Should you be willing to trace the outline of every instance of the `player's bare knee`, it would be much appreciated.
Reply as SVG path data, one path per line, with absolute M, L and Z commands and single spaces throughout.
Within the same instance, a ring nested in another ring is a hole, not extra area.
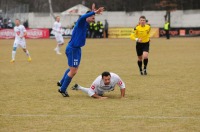
M 73 72 L 73 76 L 77 74 L 78 70 L 74 70 Z
M 138 56 L 138 61 L 142 61 L 142 56 Z
M 26 49 L 23 49 L 24 52 L 26 52 Z
M 77 68 L 70 68 L 70 71 L 69 73 L 73 78 L 74 74 L 75 76 L 78 70 Z
M 148 54 L 147 54 L 143 56 L 144 59 L 148 59 Z

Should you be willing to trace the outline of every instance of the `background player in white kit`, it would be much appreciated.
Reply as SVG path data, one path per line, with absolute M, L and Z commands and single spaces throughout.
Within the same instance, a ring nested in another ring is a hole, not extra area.
M 103 97 L 104 92 L 106 92 L 113 91 L 115 87 L 116 83 L 120 88 L 121 94 L 121 98 L 125 97 L 125 85 L 124 83 L 118 75 L 114 73 L 110 73 L 105 71 L 106 72 L 104 72 L 95 79 L 90 88 L 85 88 L 77 84 L 75 84 L 72 88 L 72 90 L 80 90 L 87 94 L 91 97 L 99 99 L 105 99 L 108 97 Z
M 15 24 L 16 26 L 14 28 L 15 36 L 15 40 L 13 45 L 12 56 L 12 60 L 10 61 L 11 63 L 15 62 L 15 59 L 16 51 L 19 45 L 21 47 L 28 57 L 28 60 L 30 63 L 31 59 L 29 52 L 26 48 L 26 44 L 25 37 L 27 34 L 26 30 L 24 26 L 20 24 L 20 20 L 18 19 L 15 20 Z
M 64 43 L 63 37 L 62 34 L 62 29 L 60 21 L 60 17 L 58 16 L 57 15 L 56 20 L 53 25 L 53 26 L 52 30 L 53 28 L 53 32 L 55 36 L 57 43 L 57 47 L 53 50 L 55 50 L 57 54 L 62 54 L 60 52 L 60 48 Z

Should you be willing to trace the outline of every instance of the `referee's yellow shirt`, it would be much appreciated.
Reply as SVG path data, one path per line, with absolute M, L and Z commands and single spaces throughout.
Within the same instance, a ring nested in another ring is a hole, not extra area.
M 144 43 L 149 42 L 150 38 L 150 32 L 151 28 L 150 25 L 145 24 L 144 26 L 138 25 L 136 26 L 131 34 L 130 38 L 133 40 L 136 40 L 137 42 L 137 39 L 141 39 L 143 40 L 139 43 Z

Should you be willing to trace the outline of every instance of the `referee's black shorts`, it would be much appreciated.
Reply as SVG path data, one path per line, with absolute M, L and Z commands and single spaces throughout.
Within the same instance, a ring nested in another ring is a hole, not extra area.
M 141 56 L 142 55 L 144 51 L 149 52 L 149 42 L 143 43 L 136 42 L 136 48 L 137 56 Z

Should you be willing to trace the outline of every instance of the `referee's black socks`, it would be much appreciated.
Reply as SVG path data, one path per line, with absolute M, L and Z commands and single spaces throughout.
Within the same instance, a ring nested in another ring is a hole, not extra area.
M 140 70 L 141 72 L 142 70 L 142 61 L 139 61 L 138 59 L 138 66 Z
M 148 68 L 147 67 L 148 62 L 148 58 L 143 60 L 144 65 L 144 69 Z

